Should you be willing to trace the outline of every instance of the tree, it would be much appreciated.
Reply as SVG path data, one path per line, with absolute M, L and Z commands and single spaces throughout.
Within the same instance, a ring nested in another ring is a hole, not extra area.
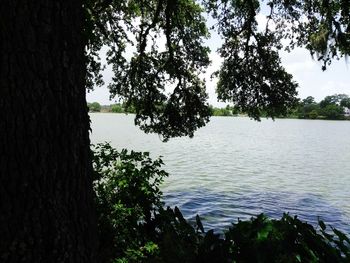
M 103 45 L 112 46 L 107 52 L 107 61 L 112 65 L 115 76 L 110 86 L 111 94 L 122 98 L 128 103 L 136 106 L 136 116 L 135 121 L 144 131 L 160 133 L 165 140 L 174 136 L 193 135 L 194 131 L 206 123 L 210 114 L 203 83 L 199 77 L 201 73 L 210 63 L 208 56 L 209 49 L 203 45 L 203 40 L 209 37 L 204 18 L 202 14 L 207 11 L 217 22 L 214 27 L 223 38 L 224 42 L 218 53 L 225 59 L 217 74 L 219 78 L 217 92 L 220 100 L 232 103 L 234 107 L 257 120 L 263 114 L 272 117 L 283 115 L 296 104 L 297 85 L 281 65 L 278 51 L 284 48 L 290 52 L 295 46 L 304 46 L 309 50 L 312 56 L 323 62 L 323 70 L 331 63 L 332 59 L 342 57 L 350 53 L 349 42 L 349 4 L 347 0 L 331 1 L 293 1 L 275 0 L 267 2 L 267 23 L 264 30 L 259 29 L 256 17 L 263 4 L 256 0 L 240 1 L 218 0 L 204 0 L 200 3 L 192 0 L 177 1 L 163 0 L 154 0 L 146 2 L 136 1 L 122 3 L 112 1 L 105 1 L 106 5 L 93 1 L 87 6 L 93 39 L 89 44 L 90 50 L 95 51 Z M 136 46 L 136 51 L 130 60 L 125 59 L 124 53 L 129 42 Z M 89 79 L 98 78 L 98 67 L 91 67 L 95 69 Z M 96 61 L 97 53 L 91 52 L 90 61 Z M 164 90 L 165 85 L 173 87 L 170 94 Z M 291 41 L 284 47 L 281 40 L 286 38 Z M 131 32 L 136 36 L 134 40 L 128 37 Z M 270 29 L 273 22 L 275 29 Z
M 124 113 L 124 111 L 123 107 L 119 104 L 114 104 L 113 106 L 112 104 L 111 111 L 111 112 L 116 113 Z
M 94 112 L 100 112 L 101 110 L 101 106 L 98 102 L 94 102 L 92 103 L 88 103 L 88 105 L 89 111 Z
M 82 1 L 18 1 L 6 0 L 1 2 L 0 15 L 0 59 L 1 63 L 0 78 L 0 138 L 0 262 L 95 262 L 96 233 L 92 188 L 92 168 L 89 145 L 89 123 L 85 95 L 84 22 Z
M 335 95 L 327 96 L 320 102 L 321 112 L 322 115 L 329 119 L 343 119 L 344 117 L 344 107 L 346 107 L 346 103 L 349 97 L 345 94 L 333 94 Z
M 3 0 L 0 12 L 0 84 L 0 112 L 1 116 L 0 135 L 0 177 L 1 227 L 0 259 L 5 262 L 93 262 L 96 237 L 92 202 L 91 165 L 89 146 L 89 123 L 84 88 L 102 84 L 101 71 L 103 67 L 98 57 L 98 52 L 104 45 L 108 47 L 107 62 L 113 66 L 114 77 L 110 87 L 112 94 L 122 97 L 127 105 L 135 105 L 136 117 L 135 121 L 145 132 L 157 132 L 167 139 L 174 136 L 193 135 L 194 131 L 209 120 L 210 111 L 206 100 L 205 85 L 200 76 L 209 64 L 209 49 L 202 43 L 209 35 L 203 15 L 204 10 L 218 20 L 217 29 L 225 43 L 219 51 L 224 61 L 219 73 L 218 95 L 221 100 L 232 102 L 236 108 L 257 119 L 262 111 L 273 117 L 285 112 L 295 101 L 297 85 L 281 65 L 278 51 L 282 48 L 281 39 L 288 37 L 292 42 L 286 47 L 305 46 L 327 66 L 333 58 L 350 54 L 349 35 L 349 1 L 289 1 L 275 0 L 269 2 L 270 11 L 268 22 L 275 21 L 276 31 L 272 32 L 267 24 L 265 31 L 258 31 L 256 16 L 260 8 L 258 0 L 240 1 L 221 1 L 207 0 L 200 4 L 192 0 L 141 0 L 121 1 L 117 0 L 47 1 Z M 130 60 L 126 59 L 125 51 L 128 43 L 134 43 L 135 51 Z M 160 38 L 165 38 L 165 45 L 159 49 Z
M 312 110 L 308 115 L 309 118 L 312 119 L 316 119 L 318 116 L 318 112 L 316 110 Z
M 348 97 L 343 98 L 340 102 L 340 106 L 345 107 L 349 109 L 350 109 L 350 98 Z
M 343 119 L 344 117 L 344 108 L 336 104 L 329 104 L 322 108 L 321 109 L 321 114 L 327 118 L 328 119 L 335 120 L 339 119 Z
M 320 106 L 323 108 L 327 106 L 328 105 L 334 104 L 342 106 L 342 104 L 347 103 L 345 102 L 349 99 L 348 95 L 344 94 L 335 94 L 333 95 L 327 96 L 320 102 Z
M 306 97 L 306 98 L 302 100 L 302 104 L 307 105 L 314 104 L 316 103 L 314 97 L 310 96 Z
M 304 99 L 299 103 L 298 110 L 298 117 L 301 118 L 309 118 L 313 119 L 317 118 L 318 115 L 319 105 L 315 102 L 314 97 L 310 96 L 308 96 L 308 97 Z

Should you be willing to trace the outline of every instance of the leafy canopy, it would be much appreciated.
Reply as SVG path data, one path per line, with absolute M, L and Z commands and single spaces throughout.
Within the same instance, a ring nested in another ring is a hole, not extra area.
M 136 113 L 135 122 L 146 132 L 158 132 L 166 140 L 171 137 L 187 135 L 192 136 L 195 130 L 208 122 L 210 113 L 204 81 L 202 75 L 210 63 L 209 56 L 210 49 L 205 46 L 205 40 L 211 36 L 204 15 L 210 15 L 216 22 L 212 29 L 217 31 L 223 39 L 223 44 L 218 51 L 224 61 L 216 74 L 218 78 L 217 91 L 219 100 L 233 103 L 234 107 L 247 113 L 256 120 L 260 118 L 262 111 L 271 117 L 286 114 L 288 108 L 296 104 L 297 84 L 281 64 L 278 52 L 283 49 L 289 51 L 298 46 L 306 47 L 314 57 L 323 62 L 323 70 L 334 60 L 350 54 L 350 2 L 346 0 L 272 0 L 268 1 L 246 0 L 199 0 L 131 0 L 127 1 L 111 0 L 85 0 L 86 30 L 87 83 L 88 88 L 103 84 L 101 72 L 103 68 L 99 54 L 102 47 L 106 48 L 107 62 L 112 68 L 114 76 L 109 86 L 111 96 L 120 98 L 128 105 L 134 105 Z M 267 9 L 265 30 L 258 27 L 257 16 L 262 8 Z M 288 39 L 287 45 L 282 45 L 283 39 Z

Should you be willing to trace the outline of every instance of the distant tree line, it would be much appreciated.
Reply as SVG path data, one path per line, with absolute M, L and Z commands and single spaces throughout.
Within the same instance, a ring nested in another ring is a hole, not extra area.
M 101 105 L 97 102 L 93 102 L 91 103 L 87 103 L 88 109 L 89 107 L 89 112 L 100 112 L 101 110 Z
M 318 104 L 315 100 L 314 97 L 310 96 L 300 101 L 295 109 L 291 110 L 288 117 L 295 117 L 303 119 L 327 119 L 334 120 L 349 119 L 350 111 L 350 99 L 348 95 L 344 94 L 335 94 L 333 95 L 327 96 L 322 100 Z
M 101 105 L 97 102 L 91 102 L 93 103 L 88 103 L 89 112 L 120 113 L 135 113 L 135 107 L 133 106 L 128 106 L 128 107 L 123 103 L 118 103 L 110 105 Z M 231 106 L 227 105 L 226 107 L 222 108 L 214 107 L 210 105 L 211 116 L 234 116 L 240 113 L 239 110 Z
M 281 116 L 279 117 L 306 119 L 322 119 L 337 120 L 350 119 L 350 97 L 345 94 L 334 94 L 326 97 L 318 103 L 313 96 L 309 96 L 299 101 L 295 107 L 289 110 L 286 116 Z M 88 103 L 89 111 L 92 112 L 100 112 L 123 113 L 135 113 L 135 107 L 131 105 L 129 106 L 123 103 L 118 103 L 110 105 L 100 105 L 97 101 L 92 103 Z M 211 116 L 229 116 L 246 115 L 246 113 L 238 110 L 236 107 L 228 105 L 222 108 L 211 106 L 210 109 Z M 267 116 L 262 111 L 261 116 Z
M 212 107 L 214 106 L 210 105 L 211 116 L 235 116 L 239 114 L 240 113 L 239 110 L 231 106 L 227 105 L 226 107 L 222 108 Z
M 135 109 L 132 105 L 128 106 L 126 104 L 122 103 L 118 103 L 110 105 L 101 105 L 97 102 L 91 102 L 93 103 L 88 103 L 89 112 L 95 112 L 114 113 L 135 113 Z
M 294 108 L 289 109 L 287 115 L 278 117 L 285 118 L 314 119 L 340 120 L 349 119 L 350 121 L 350 97 L 345 94 L 335 94 L 333 95 L 327 96 L 322 100 L 320 102 L 316 102 L 314 97 L 310 96 L 306 98 L 299 101 Z M 236 107 L 227 105 L 226 107 L 222 108 L 218 108 L 210 106 L 212 116 L 228 116 L 247 115 L 245 112 L 239 111 Z M 259 114 L 263 117 L 267 116 L 263 111 Z

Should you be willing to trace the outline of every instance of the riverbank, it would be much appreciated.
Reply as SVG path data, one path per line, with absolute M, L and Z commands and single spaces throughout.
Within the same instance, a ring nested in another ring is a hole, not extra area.
M 343 117 L 345 118 L 343 119 L 327 119 L 327 118 L 323 116 L 319 116 L 318 118 L 300 118 L 297 116 L 288 116 L 286 117 L 275 117 L 275 119 L 287 119 L 306 120 L 323 120 L 342 121 L 350 121 L 350 116 Z M 136 113 L 134 112 L 114 112 L 110 111 L 107 109 L 101 109 L 101 111 L 89 111 L 89 113 L 102 113 L 107 114 L 105 113 L 112 114 L 120 114 L 129 115 L 129 114 L 133 115 Z M 251 118 L 246 114 L 236 114 L 234 115 L 213 115 L 210 117 L 221 117 L 228 118 L 226 117 L 241 118 Z M 260 117 L 263 118 L 272 119 L 265 116 Z

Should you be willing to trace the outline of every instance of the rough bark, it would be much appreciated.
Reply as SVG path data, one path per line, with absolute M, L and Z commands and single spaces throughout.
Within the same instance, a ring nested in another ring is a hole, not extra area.
M 0 10 L 0 210 L 0 262 L 94 262 L 95 243 L 96 239 L 92 198 L 91 165 L 89 147 L 89 118 L 87 112 L 85 93 L 85 75 L 82 0 L 2 0 Z

